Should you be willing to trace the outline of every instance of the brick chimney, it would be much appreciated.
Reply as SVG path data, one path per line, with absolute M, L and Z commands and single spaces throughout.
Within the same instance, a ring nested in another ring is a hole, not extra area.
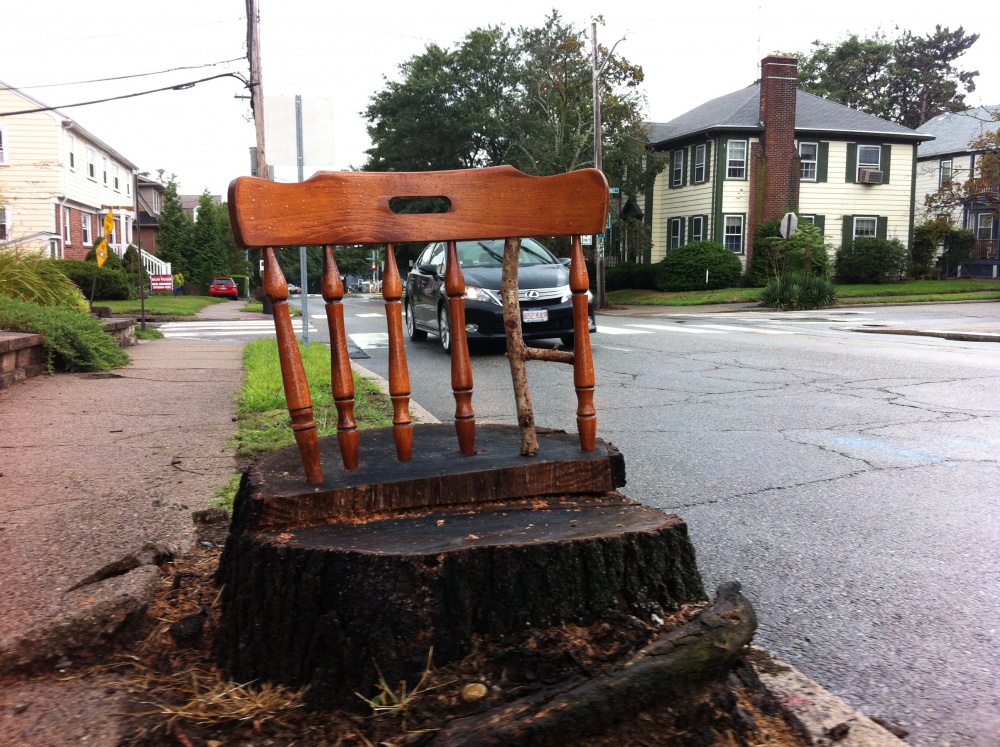
M 761 63 L 760 104 L 760 120 L 763 130 L 760 144 L 752 149 L 754 168 L 750 190 L 751 204 L 748 219 L 750 235 L 754 235 L 761 222 L 780 219 L 786 210 L 797 207 L 799 194 L 799 157 L 794 143 L 797 87 L 797 60 L 794 56 L 777 53 L 764 58 Z

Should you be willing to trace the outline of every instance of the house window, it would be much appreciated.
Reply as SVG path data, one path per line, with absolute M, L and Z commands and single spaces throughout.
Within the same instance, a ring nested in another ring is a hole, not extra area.
M 704 240 L 704 216 L 693 216 L 690 221 L 690 231 L 689 242 L 700 242 Z
M 799 144 L 800 170 L 800 179 L 804 181 L 817 181 L 818 143 L 812 143 L 804 142 Z
M 96 151 L 92 148 L 88 148 L 88 177 L 91 179 L 96 180 Z
M 678 187 L 683 185 L 684 159 L 684 149 L 680 149 L 673 152 L 671 163 L 672 168 L 671 187 Z
M 727 151 L 728 157 L 727 178 L 732 179 L 746 179 L 746 173 L 747 141 L 743 140 L 729 140 Z
M 84 213 L 82 216 L 82 234 L 83 244 L 88 247 L 92 242 L 91 225 L 92 215 Z
M 740 254 L 744 252 L 744 215 L 726 215 L 724 218 L 724 244 L 727 249 Z
M 799 215 L 798 218 L 799 223 L 806 224 L 815 225 L 815 215 Z
M 853 232 L 854 238 L 875 238 L 877 235 L 877 218 L 872 216 L 867 216 L 863 217 L 855 217 Z
M 120 191 L 120 168 L 117 164 L 113 164 L 113 187 L 115 191 Z
M 68 142 L 69 166 L 70 170 L 75 170 L 75 138 L 69 135 Z
M 992 213 L 979 213 L 977 220 L 977 229 L 976 227 L 977 238 L 981 241 L 987 241 L 993 239 L 993 217 Z
M 861 182 L 861 174 L 862 170 L 880 170 L 881 160 L 881 146 L 859 145 L 857 149 L 857 181 Z
M 70 227 L 69 225 L 70 215 L 69 208 L 64 207 L 62 210 L 62 228 L 63 238 L 66 245 L 70 245 L 71 241 Z
M 939 188 L 943 188 L 950 185 L 952 181 L 953 169 L 953 163 L 950 159 L 940 161 L 939 176 Z
M 694 183 L 701 183 L 705 182 L 706 166 L 706 144 L 700 144 L 695 147 L 694 152 Z
M 7 156 L 7 149 L 6 134 L 4 129 L 0 127 L 0 165 L 5 165 L 8 163 Z
M 102 157 L 103 172 L 103 183 L 106 185 L 108 182 L 108 161 L 107 157 Z
M 683 241 L 683 218 L 672 218 L 669 222 L 669 234 L 668 249 L 673 249 L 682 245 Z
M 10 235 L 9 225 L 10 213 L 6 207 L 0 206 L 0 241 L 7 241 Z

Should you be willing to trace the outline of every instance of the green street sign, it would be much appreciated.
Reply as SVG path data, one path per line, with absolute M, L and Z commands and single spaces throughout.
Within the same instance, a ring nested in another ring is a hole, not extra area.
M 620 189 L 616 187 L 613 187 L 609 188 L 609 193 L 612 194 L 618 194 L 620 193 Z

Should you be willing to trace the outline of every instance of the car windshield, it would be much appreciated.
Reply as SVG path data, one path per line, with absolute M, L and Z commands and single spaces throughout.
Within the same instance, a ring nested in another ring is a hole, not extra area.
M 503 262 L 504 239 L 460 242 L 457 245 L 460 266 L 464 268 L 481 267 L 501 267 Z M 551 264 L 555 264 L 559 262 L 550 251 L 533 239 L 522 239 L 518 265 L 525 266 Z

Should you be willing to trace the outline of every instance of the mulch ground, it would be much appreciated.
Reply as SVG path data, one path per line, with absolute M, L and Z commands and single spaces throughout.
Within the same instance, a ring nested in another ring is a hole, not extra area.
M 431 659 L 419 683 L 376 682 L 358 696 L 356 708 L 324 713 L 308 709 L 304 692 L 270 684 L 232 682 L 215 665 L 212 654 L 213 635 L 219 612 L 219 589 L 213 580 L 228 524 L 203 525 L 196 550 L 161 566 L 163 583 L 128 644 L 92 654 L 92 673 L 114 672 L 131 694 L 124 747 L 255 747 L 269 745 L 319 747 L 348 745 L 414 747 L 430 742 L 438 729 L 453 719 L 471 716 L 533 693 L 569 677 L 598 677 L 669 629 L 689 621 L 700 608 L 684 607 L 657 630 L 632 617 L 587 627 L 568 625 L 496 640 L 481 640 L 472 656 L 440 668 Z M 752 667 L 745 663 L 726 678 L 673 694 L 660 705 L 600 735 L 572 740 L 573 747 L 637 747 L 643 745 L 677 745 L 687 747 L 802 747 L 808 745 L 781 708 L 760 685 Z

